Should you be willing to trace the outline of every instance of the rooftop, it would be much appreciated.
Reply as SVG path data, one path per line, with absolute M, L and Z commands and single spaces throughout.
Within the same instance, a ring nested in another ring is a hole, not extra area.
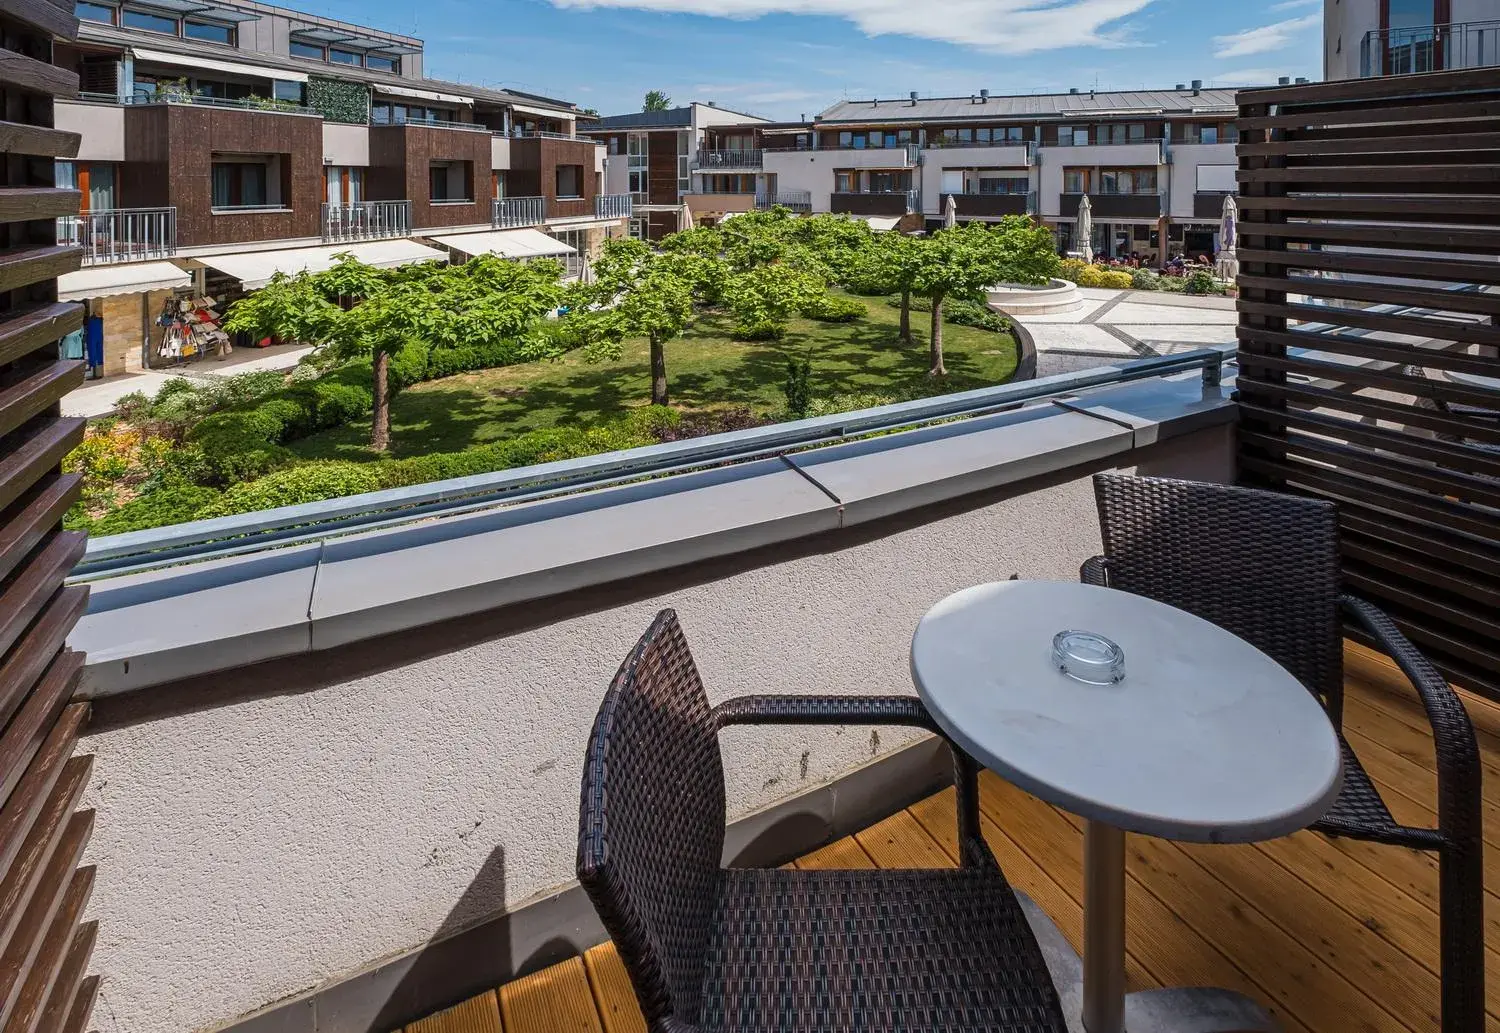
M 1187 89 L 1177 90 L 1115 91 L 1084 91 L 1042 94 L 971 96 L 939 98 L 902 98 L 841 101 L 822 112 L 818 119 L 823 123 L 918 120 L 934 120 L 1008 117 L 1049 118 L 1053 117 L 1156 114 L 1175 115 L 1235 110 L 1235 89 Z

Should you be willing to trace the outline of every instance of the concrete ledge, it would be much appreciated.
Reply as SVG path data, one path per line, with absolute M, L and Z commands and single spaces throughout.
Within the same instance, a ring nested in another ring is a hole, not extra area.
M 987 290 L 987 302 L 992 309 L 1012 316 L 1062 313 L 1075 311 L 1083 306 L 1085 298 L 1079 293 L 1077 285 L 1069 281 L 1053 278 L 1045 288 L 1016 284 L 1000 284 Z
M 576 882 L 501 914 L 303 994 L 216 1028 L 219 1033 L 388 1033 L 408 1022 L 578 954 L 608 939 L 587 896 Z M 865 827 L 953 783 L 951 754 L 942 739 L 927 737 L 830 782 L 734 822 L 726 830 L 724 864 L 731 867 L 775 867 Z

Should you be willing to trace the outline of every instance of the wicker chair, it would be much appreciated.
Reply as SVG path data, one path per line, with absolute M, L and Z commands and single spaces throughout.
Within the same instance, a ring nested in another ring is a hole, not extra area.
M 1441 1006 L 1444 1033 L 1473 1033 L 1485 1027 L 1481 770 L 1475 736 L 1464 705 L 1445 680 L 1379 609 L 1341 592 L 1335 505 L 1279 493 L 1185 481 L 1100 474 L 1094 480 L 1106 555 L 1084 562 L 1081 580 L 1154 598 L 1206 618 L 1254 644 L 1283 665 L 1323 702 L 1341 740 L 1344 775 L 1343 789 L 1333 807 L 1313 828 L 1326 834 L 1437 852 L 1440 866 Z M 1397 823 L 1343 735 L 1342 617 L 1394 659 L 1418 693 L 1433 731 L 1438 777 L 1438 828 L 1414 828 Z
M 1066 1025 L 1042 954 L 1011 888 L 979 835 L 976 768 L 955 749 L 962 865 L 956 869 L 841 871 L 727 869 L 720 866 L 725 834 L 725 789 L 717 731 L 730 724 L 901 724 L 936 730 L 920 702 L 913 697 L 741 697 L 711 708 L 674 612 L 663 610 L 625 661 L 608 690 L 590 737 L 582 785 L 578 875 L 619 951 L 650 1029 L 659 1033 L 706 1031 L 915 1031 L 1064 1033 Z

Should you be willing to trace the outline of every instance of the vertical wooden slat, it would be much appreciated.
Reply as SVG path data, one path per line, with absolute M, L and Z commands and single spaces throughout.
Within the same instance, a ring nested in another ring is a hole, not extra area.
M 52 63 L 54 39 L 72 39 L 77 24 L 69 5 L 48 0 L 7 0 L 0 8 L 0 264 L 0 1027 L 5 1031 L 55 1033 L 87 1027 L 98 980 L 86 975 L 96 927 L 79 927 L 93 881 L 93 868 L 79 869 L 94 815 L 75 811 L 90 774 L 90 758 L 72 756 L 89 711 L 86 704 L 68 704 L 83 658 L 66 650 L 65 641 L 86 605 L 87 589 L 63 587 L 83 542 L 80 536 L 62 530 L 60 519 L 78 495 L 79 478 L 62 474 L 60 460 L 82 438 L 83 422 L 61 416 L 59 399 L 81 380 L 81 363 L 61 360 L 58 338 L 82 325 L 79 306 L 57 301 L 56 275 L 79 266 L 80 249 L 57 244 L 55 219 L 78 212 L 79 192 L 55 187 L 54 160 L 76 153 L 77 136 L 54 129 L 54 97 L 75 94 L 78 77 Z

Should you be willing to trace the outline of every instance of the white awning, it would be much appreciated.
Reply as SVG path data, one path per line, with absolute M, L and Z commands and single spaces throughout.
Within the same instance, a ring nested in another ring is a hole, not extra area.
M 76 301 L 121 294 L 128 294 L 190 286 L 192 282 L 191 275 L 169 261 L 96 266 L 63 274 L 58 277 L 58 295 L 60 301 Z
M 332 268 L 338 254 L 349 253 L 362 262 L 380 268 L 392 268 L 423 261 L 447 262 L 447 255 L 440 250 L 406 239 L 383 240 L 315 247 L 240 253 L 229 255 L 200 256 L 199 260 L 204 264 L 241 281 L 246 290 L 265 286 L 277 272 L 293 275 L 301 271 L 317 272 Z
M 308 75 L 302 72 L 246 64 L 161 51 L 133 46 L 132 51 L 138 60 L 198 70 L 214 70 L 234 74 L 273 80 L 303 82 L 308 82 Z
M 456 95 L 387 85 L 383 83 L 373 83 L 372 88 L 377 95 L 386 95 L 456 104 L 466 105 L 474 103 L 471 99 Z
M 434 242 L 472 256 L 488 253 L 515 259 L 555 256 L 577 253 L 574 247 L 535 229 L 517 229 L 513 230 L 465 233 L 430 237 Z
M 507 102 L 513 110 L 522 113 L 566 120 L 572 120 L 576 118 L 577 112 L 552 108 L 537 107 L 511 102 Z
M 872 231 L 883 232 L 894 230 L 900 221 L 900 217 L 876 216 L 857 216 L 869 225 Z

